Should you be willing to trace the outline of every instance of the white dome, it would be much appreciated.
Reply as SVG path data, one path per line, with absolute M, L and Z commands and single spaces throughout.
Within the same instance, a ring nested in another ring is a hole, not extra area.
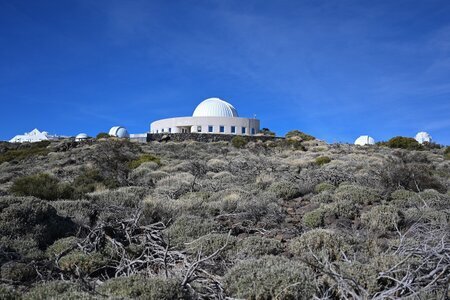
M 364 146 L 365 145 L 373 145 L 375 144 L 375 140 L 371 137 L 367 135 L 364 135 L 357 138 L 354 143 L 356 145 Z
M 193 117 L 232 117 L 238 117 L 237 110 L 229 103 L 218 98 L 208 98 L 200 103 L 196 108 L 193 113 Z
M 430 143 L 432 140 L 432 138 L 430 134 L 426 132 L 420 132 L 416 134 L 415 139 L 415 140 L 421 144 L 424 144 L 422 143 L 426 142 Z
M 110 129 L 109 134 L 111 136 L 121 138 L 129 138 L 129 134 L 126 128 L 125 128 L 121 126 L 115 126 Z
M 79 140 L 82 139 L 87 139 L 88 137 L 89 136 L 85 133 L 81 133 L 79 134 L 74 138 Z

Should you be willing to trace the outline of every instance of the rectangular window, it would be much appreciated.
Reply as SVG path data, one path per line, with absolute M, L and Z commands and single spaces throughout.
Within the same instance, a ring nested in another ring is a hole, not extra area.
M 198 133 L 202 132 L 202 127 L 201 126 L 197 126 L 197 132 L 200 132 Z
M 164 131 L 164 129 L 161 129 L 162 134 Z
M 231 126 L 231 133 L 234 133 L 232 134 L 236 133 L 236 127 L 235 126 Z
M 251 128 L 251 134 L 254 135 L 255 135 L 255 128 Z
M 172 131 L 172 129 L 170 128 L 168 130 L 170 134 Z
M 242 134 L 246 134 L 246 127 L 242 127 Z
M 225 127 L 224 126 L 220 126 L 220 133 L 224 133 L 225 131 Z
M 211 133 L 213 132 L 213 126 L 208 126 L 208 132 Z

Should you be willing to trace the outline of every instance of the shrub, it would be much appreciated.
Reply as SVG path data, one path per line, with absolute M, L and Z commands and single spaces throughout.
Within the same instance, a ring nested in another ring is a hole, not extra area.
M 8 149 L 4 152 L 0 154 L 0 165 L 4 162 L 9 162 L 14 161 L 18 162 L 34 156 L 46 156 L 51 151 L 46 147 L 50 145 L 50 141 L 43 141 L 41 142 L 33 143 L 29 144 L 25 144 L 21 145 L 18 149 Z
M 80 240 L 75 237 L 71 236 L 71 237 L 64 238 L 57 240 L 51 245 L 46 249 L 46 254 L 48 258 L 53 259 L 65 251 L 73 248 L 73 250 L 79 241 Z
M 181 281 L 175 278 L 161 278 L 159 277 L 147 278 L 140 276 L 129 276 L 131 277 L 126 277 L 111 279 L 107 281 L 99 287 L 98 291 L 109 296 L 107 298 L 116 298 L 116 297 L 128 299 L 170 300 L 173 299 L 186 299 L 187 297 L 181 286 Z
M 261 134 L 268 136 L 275 136 L 275 132 L 272 131 L 268 128 L 263 128 L 258 132 Z
M 292 138 L 299 138 L 303 141 L 308 141 L 313 140 L 316 138 L 312 136 L 302 132 L 298 130 L 294 130 L 287 132 L 285 136 L 287 139 Z
M 352 220 L 358 217 L 359 217 L 360 211 L 362 207 L 362 205 L 351 200 L 340 200 L 330 204 L 330 210 L 334 212 L 336 216 L 342 218 L 346 218 Z
M 314 294 L 315 288 L 312 279 L 313 275 L 309 268 L 304 264 L 281 257 L 269 256 L 264 256 L 259 259 L 255 259 L 241 261 L 228 271 L 224 278 L 225 289 L 233 298 L 260 299 L 311 299 Z
M 304 214 L 302 218 L 302 223 L 306 226 L 310 228 L 322 227 L 324 224 L 324 220 L 325 216 L 329 211 L 323 206 L 311 211 Z
M 398 137 L 391 138 L 386 144 L 388 147 L 393 148 L 398 148 L 410 150 L 418 150 L 422 149 L 422 146 L 413 138 L 397 136 Z
M 275 182 L 268 188 L 269 192 L 273 192 L 276 196 L 276 197 L 281 198 L 285 200 L 290 200 L 300 196 L 301 195 L 300 190 L 297 184 L 293 182 L 287 181 L 277 181 L 279 182 Z
M 70 272 L 79 272 L 84 275 L 85 274 L 90 274 L 99 269 L 106 266 L 108 262 L 108 258 L 99 252 L 85 253 L 77 249 L 76 249 L 61 257 L 59 261 L 59 266 L 63 271 Z
M 318 184 L 317 184 L 314 189 L 315 193 L 319 194 L 320 193 L 324 191 L 333 191 L 337 188 L 332 184 L 327 182 L 323 182 Z
M 115 188 L 116 184 L 115 180 L 104 178 L 100 173 L 98 169 L 84 169 L 82 173 L 78 177 L 77 176 L 72 184 L 74 188 L 74 192 L 73 199 L 81 199 L 88 193 L 94 192 L 94 191 L 102 187 Z
M 361 222 L 366 226 L 372 231 L 383 235 L 395 229 L 400 227 L 400 226 L 404 220 L 404 215 L 399 209 L 394 206 L 388 205 L 381 205 L 372 208 L 371 210 L 367 212 L 362 214 L 361 218 Z
M 444 155 L 445 159 L 450 160 L 450 146 L 447 146 L 444 152 Z
M 189 173 L 180 172 L 173 175 L 171 175 L 160 180 L 156 183 L 155 194 L 171 199 L 177 199 L 188 192 L 192 190 L 194 185 L 194 176 Z
M 381 201 L 381 197 L 377 191 L 373 189 L 367 187 L 355 185 L 347 184 L 341 184 L 335 191 L 334 196 L 337 201 L 342 201 L 347 200 L 352 202 L 356 204 L 362 204 L 367 205 L 375 203 Z
M 315 163 L 320 166 L 328 163 L 332 161 L 331 160 L 328 156 L 320 156 L 315 159 Z
M 110 135 L 108 133 L 104 132 L 101 132 L 96 135 L 96 139 L 101 139 L 110 138 Z
M 248 141 L 245 137 L 239 136 L 234 136 L 231 141 L 232 145 L 236 148 L 243 148 L 247 145 Z
M 275 239 L 267 238 L 256 236 L 251 236 L 243 239 L 238 241 L 236 246 L 237 250 L 237 256 L 241 258 L 247 258 L 251 257 L 253 258 L 257 258 L 261 257 L 265 255 L 279 255 L 283 251 L 283 247 L 281 242 Z
M 37 275 L 35 269 L 31 266 L 27 264 L 24 263 L 11 261 L 6 263 L 1 266 L 1 275 L 2 279 L 4 279 L 17 282 L 25 282 L 33 279 Z
M 10 190 L 14 195 L 21 196 L 33 196 L 41 199 L 50 200 L 54 200 L 62 198 L 65 199 L 70 199 L 73 194 L 73 189 L 69 185 L 65 184 L 60 184 L 58 179 L 42 172 L 41 174 L 26 176 L 15 180 Z
M 157 164 L 157 165 L 161 165 L 161 163 L 160 158 L 150 154 L 142 154 L 138 159 L 134 160 L 132 160 L 129 164 L 130 169 L 135 169 L 137 168 L 144 163 L 149 162 L 153 162 Z
M 20 297 L 18 293 L 14 290 L 14 288 L 5 284 L 0 284 L 0 299 L 7 300 L 13 300 L 20 299 Z
M 209 219 L 202 219 L 195 216 L 183 215 L 176 220 L 166 231 L 170 244 L 179 247 L 183 247 L 183 244 L 190 241 L 207 234 L 212 233 L 218 229 L 217 224 L 213 221 Z
M 418 194 L 414 192 L 407 190 L 403 189 L 399 189 L 391 193 L 390 197 L 394 205 L 400 208 L 403 208 L 414 207 L 422 205 L 423 203 L 420 199 Z
M 351 248 L 344 238 L 332 230 L 322 229 L 313 229 L 294 239 L 289 243 L 289 249 L 292 254 L 306 260 L 313 260 L 312 254 L 316 255 L 318 258 L 322 258 L 334 261 L 338 260 L 342 257 L 342 253 L 350 253 Z
M 99 209 L 92 201 L 84 200 L 57 200 L 50 203 L 57 211 L 58 215 L 69 218 L 75 223 L 79 225 L 83 225 L 88 226 L 93 225 L 97 219 Z
M 63 299 L 72 300 L 81 299 L 86 300 L 95 298 L 82 290 L 79 286 L 73 283 L 65 281 L 52 281 L 50 282 L 41 283 L 31 288 L 28 292 L 23 295 L 23 300 L 31 300 L 54 299 Z
M 310 199 L 311 203 L 315 203 L 322 204 L 330 203 L 334 201 L 333 196 L 333 194 L 328 191 L 325 191 L 315 195 Z
M 17 238 L 29 235 L 36 241 L 40 248 L 44 248 L 55 240 L 68 234 L 73 232 L 76 228 L 75 224 L 69 219 L 58 216 L 56 210 L 46 202 L 32 198 L 0 197 L 0 236 L 7 238 Z
M 187 249 L 189 253 L 195 256 L 200 250 L 203 256 L 208 256 L 212 254 L 219 249 L 221 249 L 227 242 L 227 246 L 215 257 L 215 260 L 230 260 L 235 258 L 236 254 L 236 245 L 237 239 L 233 236 L 228 236 L 228 234 L 223 234 L 218 233 L 214 234 L 208 234 L 196 240 L 188 245 Z

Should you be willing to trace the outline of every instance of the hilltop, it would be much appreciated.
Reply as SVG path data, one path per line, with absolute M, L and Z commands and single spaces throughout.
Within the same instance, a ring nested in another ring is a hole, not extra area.
M 376 299 L 407 297 L 411 299 L 442 299 L 449 295 L 450 269 L 450 192 L 450 164 L 448 149 L 419 147 L 415 150 L 391 148 L 384 144 L 365 147 L 343 144 L 328 144 L 309 137 L 256 141 L 239 140 L 205 143 L 192 141 L 139 144 L 112 138 L 81 142 L 63 141 L 21 145 L 0 143 L 0 258 L 1 272 L 0 299 L 41 299 L 53 297 L 69 298 L 222 299 L 227 297 L 253 299 L 326 299 L 353 298 Z

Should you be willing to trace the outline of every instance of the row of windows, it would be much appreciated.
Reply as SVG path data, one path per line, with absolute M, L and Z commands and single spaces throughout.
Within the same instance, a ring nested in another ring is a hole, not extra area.
M 214 126 L 210 125 L 208 127 L 208 131 L 209 133 L 213 133 L 214 131 Z M 230 129 L 231 133 L 235 134 L 236 132 L 236 126 L 231 126 Z M 220 133 L 224 133 L 225 131 L 225 126 L 219 126 L 219 131 Z M 241 127 L 241 134 L 246 134 L 247 132 L 247 128 L 245 127 Z M 202 126 L 197 126 L 197 132 L 201 133 L 202 131 Z M 253 135 L 256 133 L 255 128 L 251 128 L 251 134 Z M 170 133 L 172 132 L 172 128 L 168 128 L 168 131 L 166 132 Z M 186 133 L 187 131 L 186 129 L 182 128 L 182 133 Z M 161 133 L 163 133 L 166 131 L 163 129 L 161 129 Z M 158 129 L 157 131 L 156 129 L 156 133 L 159 133 Z

